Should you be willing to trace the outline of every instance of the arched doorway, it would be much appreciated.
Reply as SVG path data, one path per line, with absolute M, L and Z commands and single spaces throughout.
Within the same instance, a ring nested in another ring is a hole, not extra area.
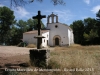
M 59 45 L 59 38 L 55 38 L 55 45 Z
M 55 35 L 53 38 L 53 46 L 60 46 L 61 44 L 61 37 L 59 35 Z

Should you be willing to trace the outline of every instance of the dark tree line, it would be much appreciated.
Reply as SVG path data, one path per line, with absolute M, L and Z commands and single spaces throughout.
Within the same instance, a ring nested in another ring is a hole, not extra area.
M 74 36 L 74 42 L 78 44 L 87 45 L 93 45 L 100 44 L 100 9 L 96 15 L 97 18 L 96 19 L 92 18 L 90 18 L 90 17 L 83 20 L 78 20 L 73 22 L 70 26 L 73 30 Z
M 15 15 L 14 17 L 13 13 L 14 12 L 9 9 L 10 8 L 5 7 L 0 7 L 0 42 L 1 42 L 5 43 L 9 37 L 9 35 L 6 35 L 10 33 L 10 28 L 11 24 L 15 23 L 14 22 Z
M 15 17 L 13 11 L 6 7 L 0 7 L 0 44 L 12 45 L 16 45 L 21 42 L 21 41 L 23 37 L 23 33 L 28 31 L 37 30 L 37 27 L 36 26 L 38 22 L 38 20 L 36 19 L 32 20 L 34 19 L 29 19 L 26 21 L 21 20 L 17 21 L 16 22 Z M 43 23 L 42 24 L 42 20 L 41 23 L 42 29 L 45 29 L 45 27 Z

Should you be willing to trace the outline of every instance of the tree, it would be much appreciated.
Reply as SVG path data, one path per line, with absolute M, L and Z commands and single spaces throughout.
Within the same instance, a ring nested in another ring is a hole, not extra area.
M 17 45 L 21 40 L 20 41 L 21 36 L 20 33 L 20 29 L 16 27 L 15 23 L 11 28 L 9 36 L 10 36 L 9 42 L 8 40 L 9 45 Z
M 100 9 L 96 15 L 97 19 L 97 21 L 99 21 L 100 23 Z
M 36 19 L 29 19 L 28 21 L 27 19 L 28 31 L 34 30 L 38 30 L 37 29 L 38 20 Z M 45 29 L 45 26 L 41 20 L 40 24 L 41 22 L 41 29 Z
M 94 41 L 95 43 L 95 38 L 99 37 L 98 36 L 97 31 L 96 31 L 92 29 L 91 30 L 90 32 L 89 30 L 89 34 L 86 34 L 84 31 L 84 35 L 83 35 L 85 39 L 85 40 L 90 42 L 90 44 L 95 44 Z M 96 43 L 97 43 L 97 42 L 96 41 Z
M 1 43 L 6 43 L 8 39 L 9 35 L 10 28 L 13 23 L 15 22 L 14 19 L 15 17 L 13 11 L 8 8 L 4 6 L 5 7 L 0 7 L 0 43 L 3 44 Z
M 99 42 L 97 40 L 99 36 L 98 34 L 98 30 L 99 30 L 97 26 L 96 27 L 97 21 L 93 18 L 89 18 L 91 17 L 84 19 L 84 21 L 80 20 L 72 22 L 74 23 L 69 26 L 73 29 L 74 38 L 74 42 L 80 44 L 85 45 L 94 44 L 98 44 Z
M 11 6 L 16 6 L 14 7 L 20 6 L 24 6 L 26 4 L 34 2 L 35 0 L 27 0 L 29 1 L 23 0 L 11 0 Z M 66 3 L 62 0 L 51 0 L 51 3 L 52 1 L 54 5 L 60 4 L 63 5 Z M 43 2 L 43 0 L 37 0 L 39 2 Z
M 19 20 L 16 25 L 18 26 L 18 27 L 21 31 L 21 33 L 23 33 L 27 31 L 28 27 L 27 22 L 22 20 Z
M 27 22 L 28 27 L 28 31 L 32 31 L 34 28 L 34 26 L 33 19 L 28 19 Z
M 100 8 L 96 15 L 97 19 L 96 18 L 97 23 L 96 21 L 97 30 L 98 38 L 97 39 L 100 45 Z
M 17 41 L 13 41 L 16 42 L 16 44 L 20 43 L 20 42 L 23 37 L 23 33 L 26 32 L 27 32 L 28 28 L 27 21 L 19 20 L 16 24 L 16 29 L 15 29 L 17 33 L 14 35 L 12 41 L 13 39 Z
M 84 24 L 82 20 L 76 20 L 78 21 L 74 21 L 70 26 L 73 30 L 74 38 L 74 42 L 80 44 L 83 42 L 83 38 L 84 28 Z
M 23 34 L 23 33 L 27 31 L 28 28 L 27 23 L 26 21 L 21 20 L 17 21 L 14 25 L 11 26 L 10 35 L 9 33 L 10 39 L 10 41 L 8 41 L 9 45 L 18 45 L 18 43 L 22 42 Z
M 93 18 L 89 18 L 91 17 L 84 19 L 84 27 L 85 29 L 84 30 L 88 35 L 91 30 L 92 29 L 97 30 L 96 27 L 96 20 Z
M 97 44 L 98 42 L 95 43 L 95 42 L 98 37 L 98 28 L 96 24 L 97 24 L 97 21 L 93 18 L 89 18 L 91 17 L 84 19 L 84 26 L 85 30 L 84 28 L 84 34 L 87 34 L 88 36 L 88 37 L 87 39 L 84 35 L 84 39 L 86 40 L 83 40 L 89 43 L 87 44 Z

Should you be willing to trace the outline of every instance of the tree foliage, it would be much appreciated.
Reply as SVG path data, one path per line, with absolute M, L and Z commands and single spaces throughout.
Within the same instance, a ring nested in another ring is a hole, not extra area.
M 96 15 L 98 21 L 100 21 L 100 9 Z
M 28 29 L 29 31 L 33 30 L 37 30 L 37 28 L 38 20 L 36 19 L 30 19 L 28 20 L 27 21 Z M 40 24 L 41 22 L 41 29 L 45 29 L 45 26 L 41 20 Z
M 74 21 L 72 25 L 71 23 L 71 26 L 70 26 L 73 30 L 75 42 L 79 44 L 80 43 L 83 41 L 83 37 L 84 25 L 82 20 L 77 20 L 79 21 Z
M 13 11 L 6 7 L 0 7 L 0 43 L 4 43 L 8 41 L 7 40 L 9 37 L 10 28 L 13 23 L 14 23 L 14 19 L 15 17 L 13 13 Z
M 21 43 L 22 35 L 21 29 L 17 28 L 15 24 L 14 24 L 11 29 L 10 34 L 10 41 L 8 41 L 9 45 L 17 45 L 20 41 Z
M 26 32 L 28 29 L 27 22 L 22 20 L 20 20 L 16 23 L 17 27 L 21 30 L 21 33 Z
M 96 19 L 92 18 L 90 18 L 90 17 L 85 19 L 83 20 L 84 21 L 80 20 L 73 22 L 73 25 L 72 23 L 70 27 L 73 29 L 74 36 L 74 40 L 76 40 L 73 42 L 84 45 L 96 44 L 100 44 L 100 41 L 97 39 L 100 39 L 100 35 L 98 34 L 99 32 L 100 31 L 98 25 L 97 27 L 98 21 Z M 99 22 L 99 24 L 100 24 L 100 23 Z

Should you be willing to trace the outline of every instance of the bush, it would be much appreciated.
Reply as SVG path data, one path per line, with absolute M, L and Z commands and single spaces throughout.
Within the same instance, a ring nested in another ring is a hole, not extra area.
M 27 45 L 27 43 L 23 42 L 21 42 L 16 46 L 21 47 L 26 47 Z

